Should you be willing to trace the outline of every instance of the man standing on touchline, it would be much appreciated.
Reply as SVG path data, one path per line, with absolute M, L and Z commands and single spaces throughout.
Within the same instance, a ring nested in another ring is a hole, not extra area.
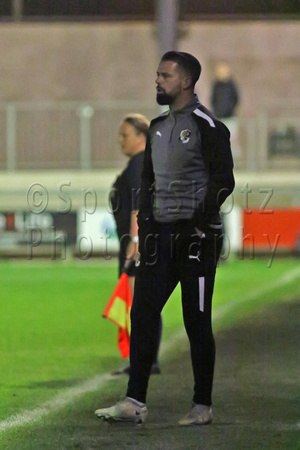
M 145 421 L 147 416 L 146 397 L 151 367 L 155 354 L 157 330 L 161 311 L 179 281 L 182 291 L 182 302 L 184 322 L 190 343 L 194 382 L 193 402 L 190 411 L 179 421 L 179 425 L 204 424 L 212 422 L 212 395 L 215 349 L 211 320 L 211 308 L 216 268 L 222 245 L 222 224 L 219 212 L 221 205 L 234 189 L 233 164 L 230 146 L 230 134 L 226 126 L 201 104 L 193 90 L 201 72 L 200 62 L 188 53 L 171 51 L 162 56 L 157 72 L 157 102 L 162 105 L 170 105 L 170 110 L 152 121 L 147 139 L 142 177 L 140 208 L 138 216 L 140 258 L 137 263 L 135 290 L 131 314 L 130 375 L 125 399 L 108 408 L 95 410 L 95 414 L 100 418 L 138 423 Z

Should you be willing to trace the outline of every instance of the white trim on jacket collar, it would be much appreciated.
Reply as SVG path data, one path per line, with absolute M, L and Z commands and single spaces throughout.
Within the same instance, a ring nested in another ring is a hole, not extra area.
M 194 110 L 193 113 L 200 117 L 205 118 L 203 119 L 207 120 L 211 127 L 215 127 L 215 124 L 211 117 L 210 117 L 199 109 L 198 108 Z

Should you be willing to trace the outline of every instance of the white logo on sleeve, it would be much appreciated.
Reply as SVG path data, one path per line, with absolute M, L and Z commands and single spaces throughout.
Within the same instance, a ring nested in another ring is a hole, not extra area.
M 180 134 L 180 139 L 184 144 L 189 142 L 191 134 L 191 131 L 187 129 L 183 130 L 182 130 Z
M 159 135 L 157 136 L 162 137 L 162 133 L 161 135 L 160 131 L 156 131 L 156 135 Z

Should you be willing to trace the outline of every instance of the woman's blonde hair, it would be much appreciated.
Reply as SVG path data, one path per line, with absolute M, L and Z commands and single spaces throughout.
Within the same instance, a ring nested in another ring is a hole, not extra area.
M 150 124 L 150 122 L 144 115 L 136 113 L 131 113 L 133 114 L 129 114 L 124 117 L 123 122 L 130 123 L 128 124 L 132 125 L 135 130 L 136 134 L 138 134 L 143 133 L 146 137 L 147 135 Z

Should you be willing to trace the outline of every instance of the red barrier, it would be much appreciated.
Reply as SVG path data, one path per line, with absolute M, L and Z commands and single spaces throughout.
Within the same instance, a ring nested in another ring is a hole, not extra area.
M 244 248 L 248 248 L 253 247 L 257 249 L 270 249 L 276 244 L 276 248 L 291 250 L 295 248 L 297 240 L 300 236 L 300 208 L 295 209 L 288 209 L 260 210 L 243 211 L 243 243 Z

